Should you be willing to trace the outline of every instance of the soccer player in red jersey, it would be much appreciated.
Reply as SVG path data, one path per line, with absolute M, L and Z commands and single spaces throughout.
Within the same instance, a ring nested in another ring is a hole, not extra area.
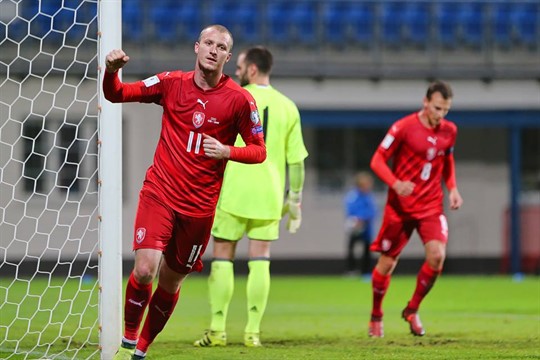
M 448 236 L 448 228 L 446 218 L 443 212 L 443 179 L 449 192 L 449 205 L 452 210 L 459 209 L 463 201 L 456 184 L 453 150 L 457 133 L 457 126 L 444 118 L 450 109 L 453 94 L 449 85 L 437 80 L 429 86 L 420 111 L 409 115 L 395 122 L 389 130 L 372 157 L 371 167 L 377 176 L 389 186 L 387 202 L 380 231 L 370 250 L 382 253 L 372 273 L 373 304 L 369 326 L 369 337 L 384 337 L 382 302 L 388 288 L 392 273 L 396 266 L 401 252 L 408 242 L 413 230 L 417 230 L 425 248 L 425 261 L 418 274 L 416 288 L 410 300 L 402 313 L 402 317 L 408 322 L 412 333 L 417 336 L 422 336 L 426 333 L 417 314 L 421 302 L 430 290 L 443 267 Z M 393 162 L 392 170 L 387 163 L 391 158 Z
M 179 71 L 164 72 L 136 83 L 122 83 L 116 74 L 130 59 L 122 50 L 113 50 L 106 57 L 106 70 L 103 83 L 104 96 L 111 102 L 134 102 L 157 103 L 163 107 L 162 127 L 153 162 L 147 171 L 139 199 L 133 244 L 135 252 L 135 265 L 127 285 L 124 312 L 124 334 L 120 348 L 114 359 L 144 359 L 149 346 L 168 321 L 177 303 L 182 282 L 190 272 L 202 270 L 201 257 L 207 246 L 227 160 L 245 163 L 261 163 L 267 158 L 261 125 L 255 101 L 251 95 L 223 73 L 223 66 L 230 60 L 233 41 L 231 33 L 220 24 L 204 28 L 194 46 L 196 57 L 195 70 L 187 72 Z M 246 147 L 233 147 L 238 133 L 243 137 Z M 159 269 L 159 278 L 156 290 L 152 294 L 152 283 Z M 148 312 L 140 334 L 139 329 L 146 307 Z

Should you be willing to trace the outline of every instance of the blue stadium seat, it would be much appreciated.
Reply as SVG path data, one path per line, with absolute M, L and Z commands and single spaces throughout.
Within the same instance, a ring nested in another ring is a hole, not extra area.
M 31 20 L 30 25 L 30 34 L 38 37 L 42 37 L 52 29 L 52 16 L 40 13 L 40 7 L 39 0 L 28 0 L 20 4 L 22 7 L 20 13 L 21 17 L 27 20 Z
M 316 3 L 304 1 L 294 1 L 290 10 L 289 20 L 294 39 L 305 45 L 312 45 L 316 43 L 318 34 L 317 33 L 317 23 L 318 23 L 316 7 Z
M 229 1 L 221 2 L 219 7 L 214 7 L 210 9 L 210 22 L 224 25 L 233 33 L 235 42 L 246 43 L 255 43 L 261 41 L 260 34 L 261 36 L 260 27 L 258 2 L 254 1 L 228 0 Z
M 241 34 L 241 41 L 254 44 L 262 42 L 261 19 L 259 5 L 258 1 L 249 1 L 243 3 L 237 8 L 236 17 L 238 21 L 240 29 L 239 33 Z
M 373 43 L 374 39 L 375 10 L 372 3 L 352 2 L 344 19 L 345 22 L 351 26 L 352 31 L 353 41 L 362 45 L 369 45 Z
M 438 41 L 443 47 L 450 48 L 455 48 L 458 43 L 458 36 L 457 32 L 458 28 L 458 3 L 443 2 L 436 5 L 435 14 Z
M 406 3 L 403 12 L 403 29 L 405 40 L 414 46 L 421 47 L 426 47 L 430 39 L 430 4 L 422 2 L 412 2 L 410 3 Z
M 144 39 L 144 16 L 142 4 L 138 1 L 134 1 L 132 0 L 128 6 L 125 1 L 122 4 L 122 22 L 123 30 L 122 28 L 123 39 L 129 42 L 139 42 Z
M 540 36 L 539 31 L 540 4 L 536 3 L 518 3 L 512 4 L 511 13 L 511 21 L 516 35 L 516 39 L 523 45 L 530 47 L 534 47 L 538 46 L 539 36 Z
M 202 10 L 200 2 L 196 0 L 185 0 L 178 3 L 176 7 L 175 15 L 180 28 L 179 33 L 179 37 L 187 40 L 196 41 L 203 26 L 202 17 Z
M 500 47 L 507 48 L 511 45 L 512 33 L 512 27 L 510 19 L 510 14 L 511 4 L 507 2 L 499 2 L 495 3 L 492 3 L 491 13 L 492 15 L 491 26 L 493 38 L 495 44 Z
M 337 1 L 330 2 L 326 2 L 324 5 L 322 17 L 325 40 L 335 45 L 339 46 L 346 44 L 348 29 L 348 23 L 345 19 L 349 13 L 349 2 Z
M 400 45 L 401 43 L 402 32 L 403 10 L 404 3 L 400 2 L 380 2 L 381 10 L 381 35 L 382 41 L 386 46 L 396 47 Z
M 49 0 L 47 1 L 40 1 L 39 4 L 39 9 L 41 13 L 53 16 L 54 15 L 62 9 L 63 5 L 63 1 L 61 0 Z
M 39 37 L 43 36 L 52 30 L 52 24 L 53 18 L 40 13 L 40 14 L 35 15 L 33 19 L 30 23 L 30 34 Z
M 65 32 L 73 26 L 75 22 L 75 9 L 61 8 L 54 14 L 53 19 L 53 29 L 58 31 Z
M 25 38 L 29 33 L 28 30 L 28 24 L 27 22 L 20 19 L 14 19 L 16 20 L 10 22 L 6 27 L 6 32 L 7 38 L 8 38 L 16 42 L 18 42 Z
M 467 45 L 478 48 L 482 46 L 484 38 L 484 31 L 485 27 L 484 22 L 486 13 L 484 10 L 483 3 L 475 2 L 469 3 L 460 3 L 459 5 L 458 20 L 461 32 L 461 40 Z
M 23 17 L 24 19 L 29 20 L 31 19 L 39 13 L 39 0 L 28 0 L 26 1 L 21 3 L 20 5 L 20 9 L 19 16 Z
M 95 21 L 96 20 L 97 12 L 97 3 L 87 2 L 85 2 L 80 5 L 76 7 L 73 8 L 76 9 L 76 19 L 75 17 L 76 22 L 85 23 L 89 23 L 94 20 Z
M 88 2 L 84 2 L 83 4 L 77 7 L 76 15 L 75 19 L 76 23 L 80 23 L 85 24 L 82 28 L 85 36 L 92 38 L 96 38 L 98 30 L 97 7 L 98 9 L 97 3 Z
M 374 26 L 375 22 L 374 15 L 374 9 L 371 3 L 347 1 L 334 1 L 327 2 L 322 14 L 326 40 L 332 42 L 333 45 L 341 46 L 345 46 L 352 43 L 363 45 L 371 45 L 374 41 Z
M 176 9 L 173 2 L 169 1 L 165 1 L 153 1 L 152 5 L 150 8 L 150 19 L 153 25 L 155 41 L 163 43 L 171 43 L 177 40 L 177 26 L 178 22 L 176 18 Z
M 289 29 L 289 19 L 291 1 L 270 1 L 266 12 L 268 29 L 268 41 L 282 45 L 287 44 L 290 32 Z
M 22 12 L 27 12 L 28 15 L 35 14 L 30 26 L 30 33 L 35 36 L 44 37 L 44 43 L 50 46 L 58 46 L 64 43 L 73 46 L 81 42 L 86 35 L 86 26 L 80 24 L 76 24 L 76 16 L 77 8 L 82 5 L 80 0 L 52 0 L 48 1 L 40 1 L 38 5 L 34 1 L 29 2 L 29 6 Z

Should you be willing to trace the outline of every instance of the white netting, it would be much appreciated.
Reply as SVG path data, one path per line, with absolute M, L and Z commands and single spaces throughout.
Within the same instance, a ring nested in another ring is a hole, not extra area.
M 97 138 L 97 0 L 0 0 L 0 290 L 0 359 L 83 359 L 99 357 L 97 262 L 98 243 Z

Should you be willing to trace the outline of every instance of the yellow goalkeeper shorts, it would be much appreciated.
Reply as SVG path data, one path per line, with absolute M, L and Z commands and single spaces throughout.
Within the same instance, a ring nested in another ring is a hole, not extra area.
M 217 208 L 211 233 L 215 237 L 226 240 L 233 241 L 241 240 L 245 233 L 249 239 L 258 240 L 269 240 L 267 241 L 277 240 L 279 236 L 279 230 L 280 220 L 272 220 L 250 219 L 234 215 Z

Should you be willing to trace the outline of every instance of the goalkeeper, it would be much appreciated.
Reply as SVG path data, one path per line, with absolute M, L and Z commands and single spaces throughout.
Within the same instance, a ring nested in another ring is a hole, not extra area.
M 270 287 L 270 246 L 273 241 L 278 239 L 280 220 L 283 216 L 287 221 L 287 228 L 292 234 L 297 231 L 301 223 L 301 202 L 304 179 L 304 160 L 308 155 L 303 140 L 299 112 L 295 104 L 289 99 L 270 85 L 270 76 L 273 60 L 272 55 L 268 49 L 259 46 L 248 49 L 240 53 L 237 59 L 236 75 L 239 79 L 241 85 L 250 92 L 256 101 L 263 126 L 268 158 L 261 164 L 245 166 L 241 164 L 229 162 L 227 166 L 212 230 L 213 240 L 213 257 L 210 276 L 208 280 L 211 311 L 211 326 L 200 340 L 195 341 L 194 345 L 199 347 L 214 346 L 223 346 L 227 345 L 226 328 L 227 315 L 234 288 L 234 274 L 233 263 L 237 243 L 246 234 L 249 239 L 249 273 L 247 281 L 247 306 L 248 320 L 245 328 L 244 345 L 250 347 L 261 346 L 260 337 L 260 325 L 267 303 Z M 287 167 L 288 169 L 289 190 L 284 203 L 284 199 Z M 242 139 L 238 137 L 235 146 L 240 146 Z

